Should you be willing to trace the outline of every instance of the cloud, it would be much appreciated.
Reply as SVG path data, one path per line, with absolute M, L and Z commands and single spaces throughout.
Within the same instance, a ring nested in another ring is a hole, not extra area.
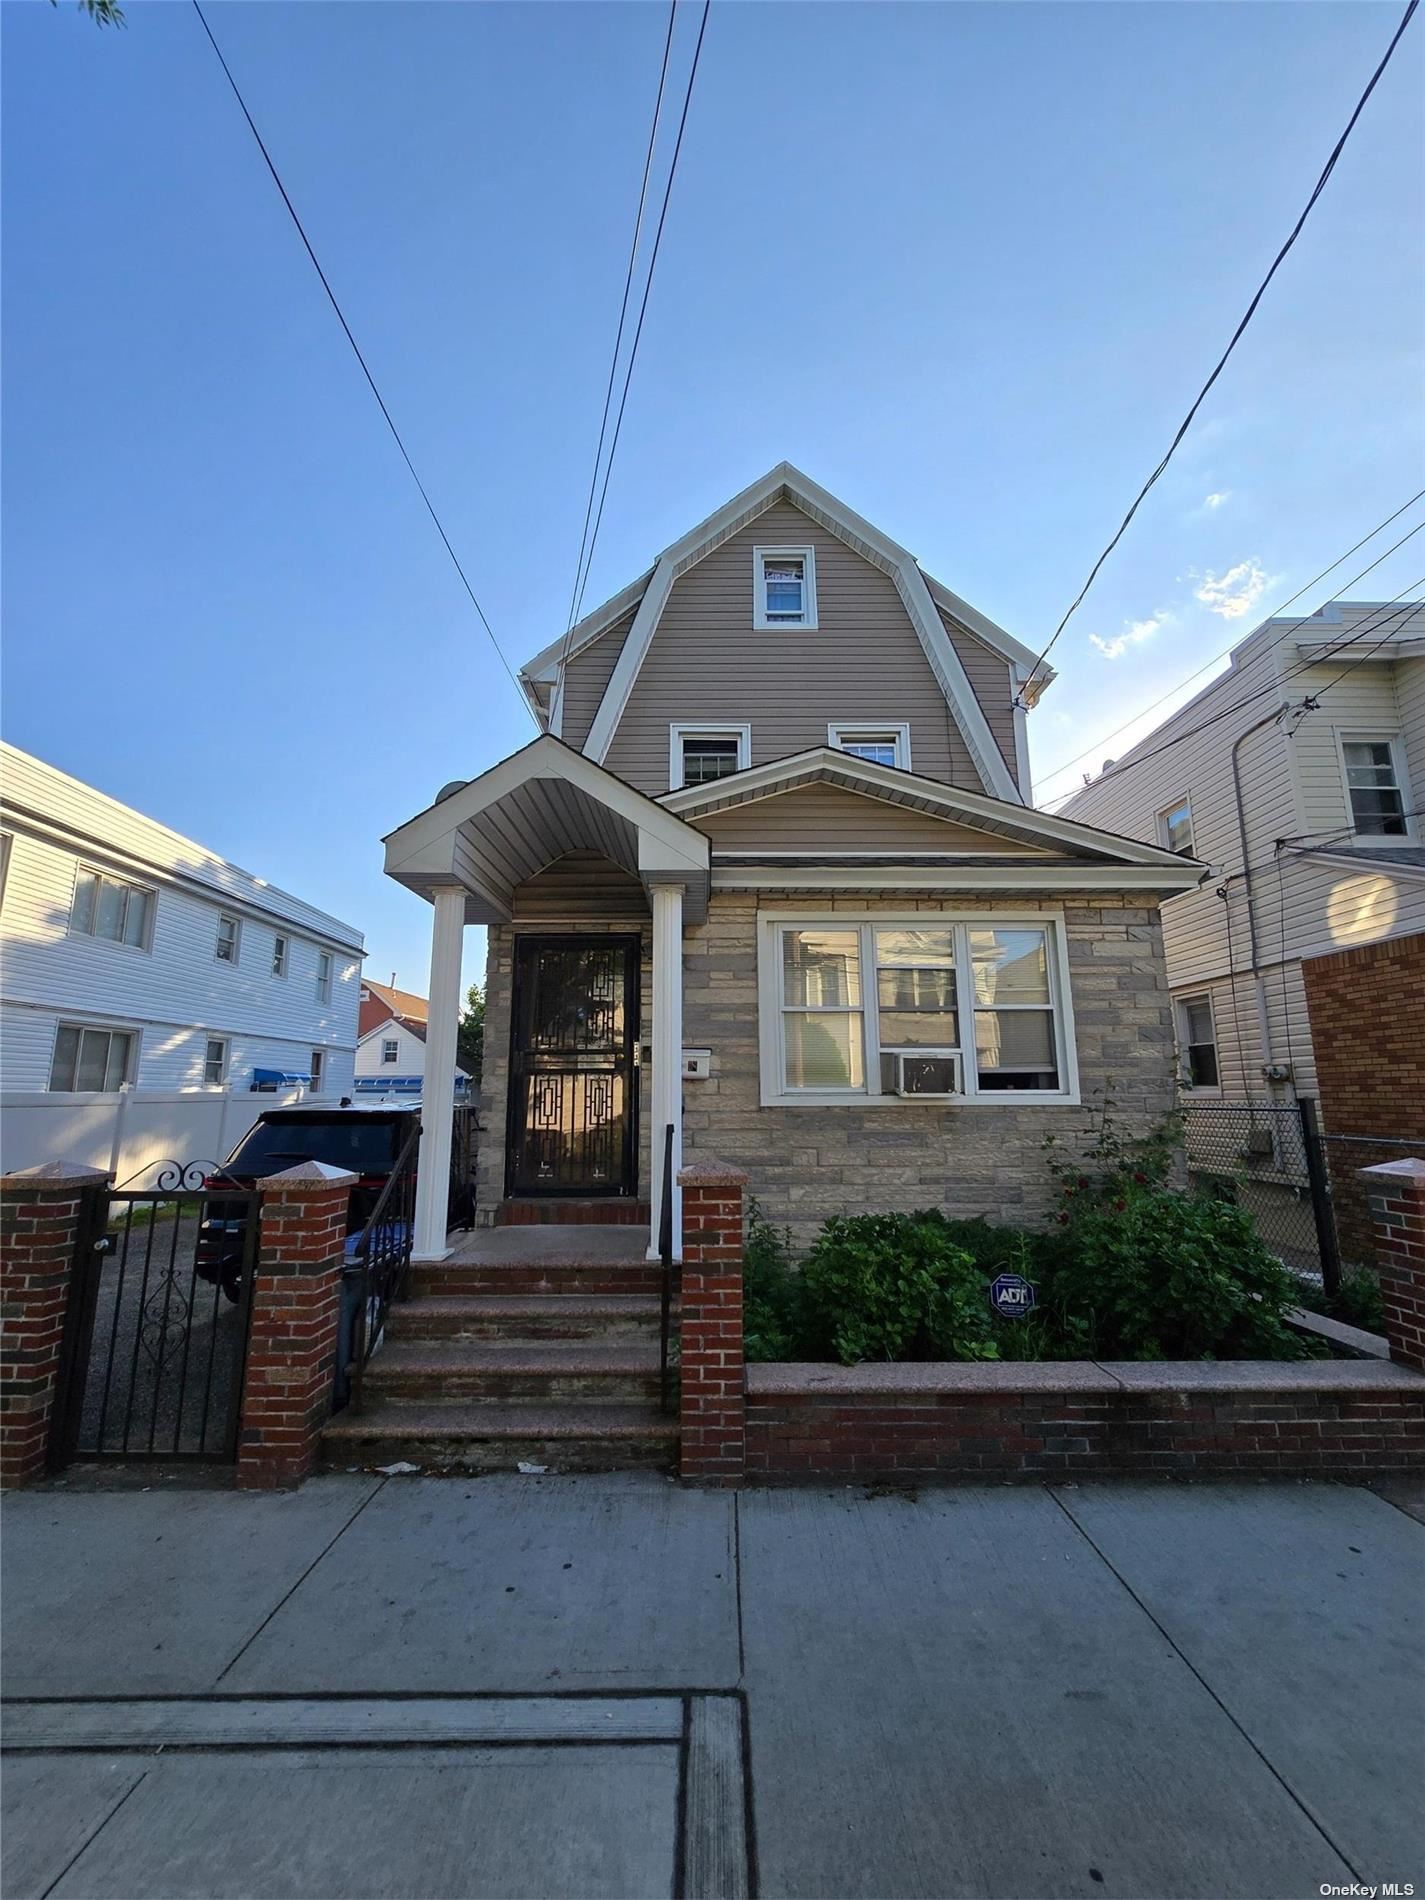
M 1125 623 L 1124 631 L 1108 639 L 1096 634 L 1089 635 L 1089 641 L 1107 660 L 1116 660 L 1132 646 L 1140 644 L 1150 638 L 1172 616 L 1163 610 L 1138 621 Z
M 1220 575 L 1209 572 L 1194 577 L 1198 583 L 1194 590 L 1194 597 L 1211 612 L 1226 620 L 1237 620 L 1249 613 L 1272 579 L 1254 558 L 1240 562 Z
M 1205 496 L 1202 505 L 1206 510 L 1214 511 L 1220 508 L 1230 497 L 1232 491 L 1215 491 Z

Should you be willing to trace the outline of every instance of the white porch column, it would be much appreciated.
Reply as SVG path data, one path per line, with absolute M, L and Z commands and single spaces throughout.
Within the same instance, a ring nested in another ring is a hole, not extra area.
M 435 889 L 427 1033 L 422 1098 L 422 1123 L 415 1213 L 414 1260 L 430 1262 L 447 1259 L 448 1201 L 455 1088 L 456 1040 L 460 1011 L 460 985 L 466 894 L 461 886 L 442 886 Z
M 683 883 L 652 881 L 652 1082 L 650 1103 L 652 1168 L 650 1258 L 658 1257 L 664 1169 L 665 1129 L 673 1125 L 672 1166 L 673 1257 L 682 1257 L 682 1194 L 676 1183 L 682 1164 L 682 1145 Z

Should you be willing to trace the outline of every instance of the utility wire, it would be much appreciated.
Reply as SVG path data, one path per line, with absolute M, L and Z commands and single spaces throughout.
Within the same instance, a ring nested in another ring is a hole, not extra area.
M 1218 361 L 1188 411 L 1161 460 L 1139 492 L 1110 541 L 1099 556 L 1079 592 L 1034 663 L 1019 690 L 1018 704 L 1026 704 L 1025 695 L 1036 673 L 1087 594 L 1107 559 L 1117 546 L 1149 491 L 1163 474 L 1252 319 L 1270 283 L 1299 236 L 1308 217 L 1325 188 L 1355 126 L 1417 8 L 1419 0 L 1409 0 L 1389 44 L 1336 143 L 1300 215 L 1259 286 Z
M 660 119 L 677 10 L 677 0 L 671 0 L 657 91 L 644 165 L 614 345 L 611 358 L 593 469 L 592 468 L 566 628 L 556 671 L 556 679 L 562 681 L 576 609 L 599 476 L 628 311 Z
M 1226 648 L 1217 653 L 1153 702 L 1133 715 L 1119 726 L 1058 767 L 1052 768 L 1044 774 L 1044 782 L 1050 782 L 1082 761 L 1094 755 L 1124 732 L 1164 704 L 1223 659 L 1228 657 L 1238 643 L 1234 641 Z M 1292 595 L 1275 607 L 1266 619 L 1275 619 L 1335 569 L 1393 522 L 1416 502 L 1425 497 L 1424 488 L 1370 531 Z M 1398 542 L 1380 557 L 1315 608 L 1313 613 L 1330 604 L 1377 566 L 1402 543 Z M 1313 615 L 1309 613 L 1293 624 L 1298 626 Z M 1074 795 L 1067 793 L 1059 796 L 1066 797 Z
M 704 0 L 699 28 L 682 105 L 678 128 L 653 243 L 637 321 L 624 377 L 620 399 L 582 578 L 577 589 L 574 612 L 575 622 L 581 607 L 602 520 L 612 468 L 620 436 L 631 379 L 642 333 L 672 190 L 675 178 L 712 0 Z
M 1304 671 L 1333 659 L 1380 626 L 1385 619 L 1399 620 L 1424 603 L 1399 596 L 1383 605 L 1384 611 L 1323 653 L 1309 657 L 1273 681 L 1212 714 L 1207 718 L 1146 752 L 1129 758 L 1114 768 L 1112 776 L 1117 777 L 1197 735 L 1235 712 L 1276 691 L 1288 681 Z M 1051 804 L 1061 804 L 1077 794 L 1070 792 L 1054 800 Z M 1425 575 L 1408 584 L 1410 588 L 1425 586 Z M 1388 635 L 1373 644 L 1372 651 L 1383 644 Z M 1336 684 L 1342 675 L 1338 674 L 1327 686 Z M 1319 698 L 1320 693 L 1310 696 L 1311 702 Z
M 515 674 L 498 641 L 413 462 L 305 230 L 287 190 L 205 16 L 199 0 L 191 2 L 320 281 L 415 485 L 475 611 L 527 713 L 534 714 Z

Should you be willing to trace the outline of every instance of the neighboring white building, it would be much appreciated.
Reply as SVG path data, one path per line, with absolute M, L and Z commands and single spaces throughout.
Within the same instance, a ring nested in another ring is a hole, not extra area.
M 145 1091 L 246 1090 L 279 1076 L 334 1098 L 352 1089 L 363 940 L 359 932 L 38 759 L 0 745 L 0 1086 L 4 1091 L 113 1092 L 125 1083 Z
M 1181 850 L 1213 867 L 1200 887 L 1163 902 L 1162 921 L 1183 1081 L 1191 1099 L 1319 1097 L 1328 1128 L 1403 1134 L 1425 1125 L 1425 1017 L 1420 1000 L 1425 951 L 1425 610 L 1418 603 L 1334 602 L 1309 617 L 1267 620 L 1234 648 L 1229 668 L 1063 806 L 1061 815 Z
M 371 1028 L 358 1042 L 355 1059 L 355 1089 L 358 1097 L 418 1097 L 422 1091 L 425 1073 L 427 1024 L 393 1016 Z M 456 1065 L 456 1086 L 458 1098 L 468 1089 L 470 1078 L 467 1071 Z

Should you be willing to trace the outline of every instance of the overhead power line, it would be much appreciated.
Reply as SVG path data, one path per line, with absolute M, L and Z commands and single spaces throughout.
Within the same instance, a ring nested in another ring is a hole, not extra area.
M 571 626 L 577 622 L 601 526 L 611 473 L 620 437 L 633 372 L 647 312 L 652 285 L 680 155 L 712 0 L 704 0 L 698 32 L 683 98 L 678 126 L 629 355 L 623 378 L 621 393 L 581 579 L 577 586 Z
M 280 195 L 384 419 L 457 574 L 504 669 L 527 712 L 534 715 L 512 667 L 498 641 L 415 466 L 266 145 L 205 16 L 199 0 L 191 2 Z
M 1157 699 L 1076 755 L 1044 774 L 1044 783 L 1050 782 L 1084 760 L 1101 752 L 1102 748 L 1161 706 L 1231 653 L 1239 642 L 1234 641 L 1177 683 Z M 1423 489 L 1409 499 L 1292 595 L 1277 605 L 1261 624 L 1277 618 L 1329 574 L 1425 496 Z M 1425 526 L 1422 522 L 1308 614 L 1294 621 L 1271 645 L 1276 645 L 1323 607 L 1337 600 Z
M 1398 621 L 1425 603 L 1401 595 L 1384 604 L 1375 618 L 1354 630 L 1351 635 L 1318 654 L 1313 654 L 1268 684 L 1242 697 L 1159 745 L 1125 760 L 1114 768 L 1112 776 L 1116 778 L 1181 744 L 1236 712 L 1277 691 L 1291 679 L 1310 668 L 1324 664 L 1355 645 L 1387 620 Z M 1344 675 L 1338 674 L 1308 700 L 1312 704 Z M 1044 809 L 1067 802 L 1077 792 L 1069 792 L 1050 801 Z M 1369 649 L 1374 652 L 1392 636 L 1393 627 Z M 1409 589 L 1425 586 L 1425 575 L 1408 584 Z
M 1163 474 L 1252 319 L 1266 291 L 1301 232 L 1308 217 L 1325 188 L 1355 126 L 1417 8 L 1419 0 L 1409 0 L 1389 44 L 1358 101 L 1293 228 L 1277 254 L 1217 362 L 1185 415 L 1164 455 L 1139 492 L 1110 541 L 1097 558 L 1084 583 L 1020 687 L 1019 703 L 1026 704 L 1025 696 L 1036 673 L 1088 593 L 1105 562 L 1117 546 L 1149 491 Z
M 567 659 L 569 634 L 574 624 L 590 529 L 628 311 L 664 95 L 677 10 L 677 0 L 670 0 L 662 60 L 640 187 L 615 338 L 611 358 L 596 449 L 583 522 L 563 646 L 560 653 L 557 674 L 561 675 Z

